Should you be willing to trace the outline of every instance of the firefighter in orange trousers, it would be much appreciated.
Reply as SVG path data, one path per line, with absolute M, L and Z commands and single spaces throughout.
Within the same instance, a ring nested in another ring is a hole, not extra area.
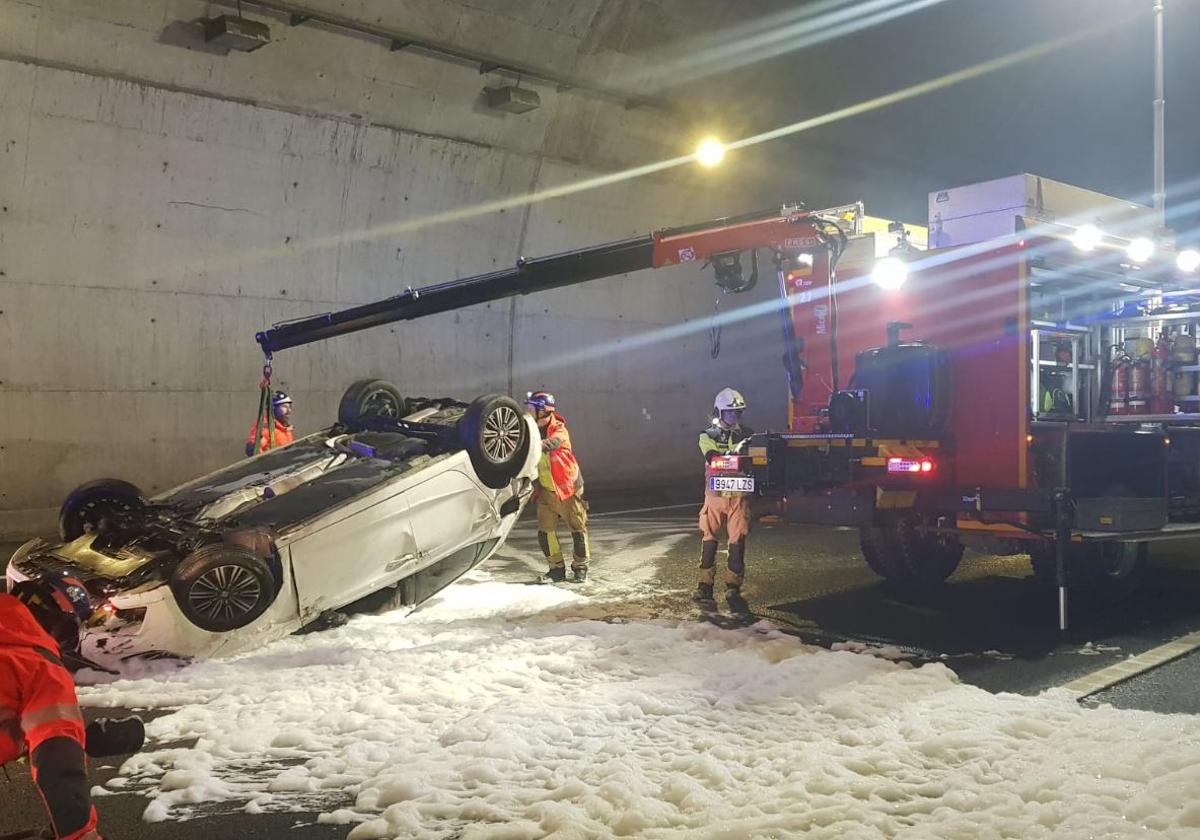
M 65 840 L 101 840 L 86 773 L 85 729 L 71 676 L 60 659 L 60 644 L 74 646 L 69 638 L 78 632 L 76 621 L 85 620 L 92 608 L 81 583 L 69 577 L 52 585 L 28 581 L 16 584 L 13 595 L 0 594 L 0 765 L 29 754 L 33 778 L 43 800 L 57 838 Z
M 273 429 L 267 424 L 257 420 L 248 433 L 245 443 L 245 450 L 247 457 L 268 451 L 270 448 L 286 446 L 294 441 L 294 429 L 291 421 L 292 407 L 292 400 L 288 394 L 283 391 L 275 391 L 271 398 Z M 255 446 L 256 431 L 260 434 L 257 450 Z
M 706 460 L 706 492 L 704 504 L 699 515 L 699 528 L 702 535 L 700 578 L 694 599 L 705 604 L 714 600 L 715 567 L 720 531 L 724 528 L 727 533 L 728 545 L 727 570 L 725 574 L 725 594 L 732 607 L 743 604 L 740 593 L 745 571 L 745 542 L 750 530 L 751 518 L 751 502 L 746 494 L 710 490 L 708 475 L 711 471 L 707 466 L 714 456 L 740 453 L 753 431 L 741 425 L 740 418 L 747 405 L 743 396 L 731 388 L 725 388 L 715 398 L 713 424 L 699 436 L 699 447 Z
M 557 527 L 559 520 L 565 520 L 572 533 L 573 550 L 572 569 L 574 582 L 586 582 L 590 555 L 587 526 L 587 504 L 583 497 L 583 478 L 572 448 L 569 433 L 562 417 L 557 413 L 555 396 L 543 390 L 527 394 L 526 405 L 533 415 L 541 433 L 542 456 L 539 463 L 539 481 L 535 491 L 537 510 L 539 543 L 550 569 L 542 579 L 547 582 L 561 582 L 566 580 L 565 560 L 558 540 Z

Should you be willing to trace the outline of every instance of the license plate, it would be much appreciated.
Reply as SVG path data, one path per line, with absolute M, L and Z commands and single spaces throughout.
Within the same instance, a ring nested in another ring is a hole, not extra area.
M 754 478 L 750 476 L 710 476 L 709 481 L 709 489 L 714 492 L 752 493 L 755 489 Z

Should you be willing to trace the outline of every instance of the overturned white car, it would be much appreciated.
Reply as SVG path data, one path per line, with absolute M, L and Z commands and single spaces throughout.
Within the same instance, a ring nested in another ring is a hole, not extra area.
M 16 551 L 7 568 L 8 587 L 28 578 L 74 576 L 84 584 L 96 611 L 80 635 L 79 658 L 107 667 L 132 658 L 168 656 L 194 658 L 233 654 L 298 630 L 366 596 L 390 589 L 392 602 L 416 606 L 493 554 L 504 540 L 533 491 L 540 454 L 536 425 L 511 398 L 490 394 L 467 404 L 447 399 L 405 399 L 383 380 L 360 380 L 346 390 L 336 425 L 283 447 L 234 464 L 148 500 L 127 482 L 108 479 L 87 483 L 70 494 L 60 511 L 60 543 L 33 540 Z

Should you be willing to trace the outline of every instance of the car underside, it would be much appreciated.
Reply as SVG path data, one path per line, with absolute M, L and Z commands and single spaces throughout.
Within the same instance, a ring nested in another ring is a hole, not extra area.
M 10 585 L 23 579 L 70 576 L 83 584 L 97 610 L 81 637 L 81 654 L 90 660 L 139 655 L 205 656 L 229 652 L 297 629 L 373 591 L 394 586 L 400 603 L 418 604 L 496 550 L 531 493 L 536 470 L 533 424 L 508 397 L 484 396 L 469 404 L 450 399 L 401 398 L 392 386 L 377 380 L 362 380 L 346 391 L 336 424 L 288 445 L 230 465 L 148 500 L 130 483 L 107 478 L 80 486 L 67 499 L 60 514 L 60 543 L 32 540 L 15 553 L 7 569 Z M 172 614 L 156 620 L 180 626 L 152 628 L 152 612 Z

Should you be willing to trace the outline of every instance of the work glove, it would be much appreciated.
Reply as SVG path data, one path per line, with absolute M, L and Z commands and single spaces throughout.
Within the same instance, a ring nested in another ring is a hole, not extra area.
M 253 443 L 247 442 L 245 445 L 245 453 L 247 457 L 252 457 L 255 453 L 255 447 Z
M 145 741 L 145 728 L 142 719 L 134 714 L 124 718 L 116 719 L 101 717 L 89 724 L 85 730 L 85 752 L 92 758 L 132 754 L 141 749 Z

